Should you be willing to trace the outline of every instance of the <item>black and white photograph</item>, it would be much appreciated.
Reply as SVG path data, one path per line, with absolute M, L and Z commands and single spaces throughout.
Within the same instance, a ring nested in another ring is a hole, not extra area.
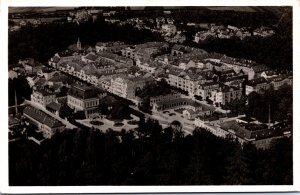
M 294 129 L 293 100 L 293 55 L 297 55 L 293 49 L 293 5 L 267 6 L 229 6 L 225 4 L 217 6 L 75 6 L 8 6 L 7 64 L 8 78 L 8 131 L 4 133 L 8 136 L 8 187 L 92 186 L 166 186 L 291 186 L 295 185 L 294 156 L 294 132 L 300 129 Z

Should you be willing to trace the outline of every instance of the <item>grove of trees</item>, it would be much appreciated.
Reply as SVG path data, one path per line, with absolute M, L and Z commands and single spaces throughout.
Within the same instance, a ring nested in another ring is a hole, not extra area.
M 269 105 L 270 107 L 270 114 L 272 122 L 277 121 L 281 121 L 287 119 L 288 119 L 292 120 L 293 108 L 293 90 L 291 86 L 282 86 L 279 90 L 275 90 L 271 89 L 267 90 L 262 94 L 256 93 L 257 92 L 252 92 L 248 97 L 248 104 L 245 109 L 246 115 L 255 117 L 256 118 L 263 122 L 267 122 L 268 121 Z
M 101 18 L 94 22 L 90 21 L 79 25 L 75 23 L 53 23 L 40 25 L 36 27 L 32 26 L 25 26 L 19 31 L 9 32 L 8 48 L 9 54 L 8 58 L 9 60 L 9 64 L 17 63 L 19 59 L 31 57 L 40 62 L 46 62 L 56 53 L 65 50 L 68 46 L 77 42 L 79 36 L 83 45 L 87 45 L 94 46 L 97 42 L 118 41 L 122 41 L 131 44 L 143 43 L 149 41 L 158 41 L 163 40 L 160 35 L 144 29 L 140 30 L 136 29 L 129 25 L 121 26 L 114 24 L 105 23 Z
M 8 79 L 8 81 L 9 89 L 8 87 L 9 106 L 11 106 L 15 105 L 15 93 L 17 97 L 17 103 L 19 104 L 23 103 L 24 99 L 30 99 L 30 96 L 32 92 L 32 90 L 29 85 L 26 79 L 26 78 L 21 76 L 21 77 L 16 78 L 12 79 Z
M 285 138 L 275 141 L 269 150 L 259 150 L 250 144 L 242 146 L 234 140 L 227 140 L 219 138 L 201 129 L 196 129 L 192 135 L 183 136 L 183 132 L 170 128 L 162 129 L 158 122 L 142 119 L 139 123 L 138 131 L 127 131 L 116 132 L 109 129 L 106 133 L 87 129 L 67 130 L 61 133 L 56 134 L 54 138 L 44 141 L 41 146 L 26 140 L 15 142 L 9 144 L 9 185 L 15 186 L 76 185 L 247 185 L 268 185 L 293 184 L 292 138 Z

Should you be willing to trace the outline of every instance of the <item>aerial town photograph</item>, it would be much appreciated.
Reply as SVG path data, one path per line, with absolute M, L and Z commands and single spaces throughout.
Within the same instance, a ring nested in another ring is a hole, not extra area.
M 293 6 L 156 6 L 137 7 L 132 6 L 106 7 L 11 7 L 8 10 L 8 163 L 9 186 L 125 186 L 256 185 L 293 185 Z

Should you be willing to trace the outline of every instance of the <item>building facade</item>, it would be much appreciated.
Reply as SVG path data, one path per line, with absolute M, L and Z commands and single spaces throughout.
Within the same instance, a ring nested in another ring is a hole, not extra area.
M 58 132 L 62 132 L 65 128 L 65 125 L 58 120 L 54 118 L 42 111 L 38 109 L 31 106 L 27 106 L 23 111 L 23 115 L 30 120 L 30 122 L 34 124 L 36 126 L 43 132 L 43 136 L 48 139 L 50 139 L 54 134 Z
M 219 89 L 212 92 L 212 96 L 211 99 L 214 103 L 224 105 L 233 101 L 237 99 L 240 99 L 242 95 L 242 89 L 237 87 L 231 86 L 222 86 L 224 87 L 220 87 Z
M 33 92 L 31 96 L 31 101 L 32 101 L 39 104 L 44 107 L 46 107 L 46 105 L 50 103 L 55 101 L 56 95 L 57 94 L 51 93 L 49 92 L 44 89 L 35 89 L 37 90 L 33 90 Z
M 90 118 L 94 115 L 99 113 L 99 108 L 98 110 L 99 102 L 100 100 L 98 91 L 93 87 L 82 86 L 78 85 L 72 85 L 67 96 L 67 103 L 70 108 L 74 109 L 75 112 L 82 111 L 85 113 L 86 118 Z

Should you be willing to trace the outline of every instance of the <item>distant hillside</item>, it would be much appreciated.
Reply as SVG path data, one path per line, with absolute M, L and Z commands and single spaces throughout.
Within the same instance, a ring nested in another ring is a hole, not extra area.
M 18 13 L 35 12 L 51 12 L 59 10 L 72 10 L 75 8 L 73 7 L 9 7 L 9 13 Z
M 247 6 L 214 6 L 212 7 L 208 7 L 206 8 L 210 10 L 221 11 L 229 10 L 231 11 L 246 12 L 257 12 L 257 9 Z
M 131 11 L 132 10 L 151 10 L 156 9 L 163 10 L 167 10 L 188 9 L 193 8 L 202 9 L 206 9 L 218 11 L 225 11 L 225 10 L 241 12 L 271 12 L 275 14 L 275 15 L 279 15 L 282 14 L 282 7 L 276 6 L 207 6 L 198 6 L 194 7 L 190 6 L 130 6 Z M 36 12 L 50 12 L 58 10 L 71 10 L 75 8 L 73 7 L 9 7 L 9 13 L 15 13 Z

